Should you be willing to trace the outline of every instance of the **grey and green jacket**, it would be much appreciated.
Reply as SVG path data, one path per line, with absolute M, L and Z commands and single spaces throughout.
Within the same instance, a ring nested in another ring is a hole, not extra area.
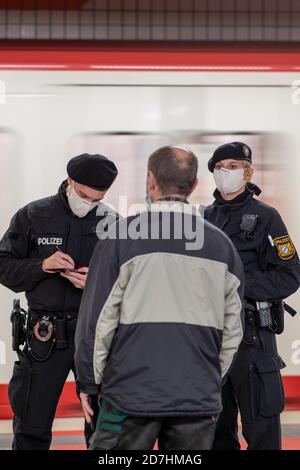
M 152 204 L 148 211 L 119 221 L 110 228 L 105 240 L 99 241 L 91 261 L 87 282 L 83 295 L 77 325 L 75 363 L 81 391 L 90 394 L 100 393 L 106 401 L 131 416 L 165 416 L 184 415 L 207 416 L 218 414 L 221 410 L 221 387 L 222 379 L 229 369 L 242 338 L 243 267 L 236 250 L 227 236 L 200 216 L 192 205 L 165 201 Z M 199 240 L 197 244 L 191 243 L 191 230 Z M 169 229 L 163 229 L 165 222 Z

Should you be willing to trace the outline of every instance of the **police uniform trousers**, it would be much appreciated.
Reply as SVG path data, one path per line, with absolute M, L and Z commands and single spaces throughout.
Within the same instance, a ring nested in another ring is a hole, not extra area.
M 248 445 L 248 450 L 281 450 L 281 437 L 280 414 L 284 407 L 284 390 L 280 370 L 286 366 L 278 354 L 275 334 L 266 328 L 255 329 L 257 337 L 253 345 L 242 342 L 233 365 L 223 389 L 223 410 L 217 424 L 213 450 L 240 450 L 237 425 L 238 417 L 238 410 L 240 411 L 242 426 L 242 433 Z
M 62 350 L 54 347 L 48 359 L 41 362 L 32 357 L 27 347 L 19 355 L 19 360 L 14 363 L 13 375 L 8 388 L 9 399 L 14 414 L 13 421 L 13 427 L 14 437 L 12 446 L 14 450 L 48 450 L 51 444 L 52 436 L 52 426 L 58 402 L 69 373 L 72 369 L 76 379 L 76 373 L 74 369 L 74 330 L 67 333 L 68 346 Z M 51 340 L 45 343 L 33 338 L 30 343 L 33 352 L 37 359 L 45 358 L 51 345 Z M 93 431 L 93 427 L 85 423 L 85 436 L 87 443 Z M 98 414 L 98 404 L 94 397 L 92 404 L 95 416 Z
M 90 449 L 95 450 L 152 450 L 157 439 L 159 450 L 163 451 L 174 450 L 210 450 L 212 446 L 214 437 L 216 422 L 216 417 L 141 417 L 129 416 L 110 404 L 105 400 L 101 399 L 99 406 L 100 409 L 96 425 L 96 429 L 90 441 Z

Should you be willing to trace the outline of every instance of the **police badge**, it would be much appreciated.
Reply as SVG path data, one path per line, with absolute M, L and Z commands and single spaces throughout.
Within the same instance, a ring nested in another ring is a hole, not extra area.
M 279 258 L 283 259 L 288 259 L 292 258 L 295 254 L 296 252 L 295 247 L 289 235 L 287 233 L 286 235 L 273 239 L 273 241 L 277 249 Z
M 247 158 L 248 158 L 250 154 L 250 150 L 248 146 L 247 145 L 243 145 L 243 148 L 242 148 L 244 156 Z

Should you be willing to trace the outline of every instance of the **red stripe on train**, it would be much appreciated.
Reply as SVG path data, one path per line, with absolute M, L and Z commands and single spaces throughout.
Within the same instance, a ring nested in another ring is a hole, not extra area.
M 78 70 L 99 71 L 165 71 L 176 72 L 180 71 L 207 72 L 293 72 L 300 71 L 300 50 L 281 50 L 277 51 L 265 49 L 253 49 L 239 50 L 238 48 L 218 51 L 206 48 L 198 49 L 193 48 L 179 49 L 164 46 L 156 47 L 150 45 L 118 48 L 104 47 L 92 50 L 87 47 L 83 49 L 79 46 L 68 49 L 63 45 L 52 50 L 50 45 L 43 50 L 32 47 L 23 50 L 17 46 L 9 49 L 0 44 L 0 70 L 34 70 L 38 71 L 45 70 L 49 71 L 53 70 L 70 71 Z

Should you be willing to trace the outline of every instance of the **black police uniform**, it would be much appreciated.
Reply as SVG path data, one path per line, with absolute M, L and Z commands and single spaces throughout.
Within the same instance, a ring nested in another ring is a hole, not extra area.
M 280 414 L 284 407 L 284 392 L 280 371 L 285 365 L 277 351 L 275 333 L 268 328 L 260 328 L 250 312 L 245 307 L 246 319 L 244 338 L 223 389 L 223 411 L 218 422 L 214 445 L 214 449 L 240 449 L 237 433 L 237 424 L 238 408 L 241 412 L 242 431 L 248 445 L 248 449 L 281 449 Z M 231 201 L 225 201 L 217 189 L 214 194 L 215 202 L 205 209 L 204 217 L 227 234 L 237 248 L 245 268 L 245 296 L 248 304 L 255 307 L 255 301 L 264 301 L 275 302 L 286 298 L 298 289 L 300 281 L 300 266 L 298 256 L 284 224 L 277 210 L 253 197 L 260 193 L 260 189 L 250 182 L 244 192 Z M 242 218 L 250 214 L 250 232 L 243 227 Z
M 58 248 L 72 257 L 76 266 L 88 266 L 97 241 L 96 228 L 100 221 L 105 225 L 105 215 L 98 216 L 95 208 L 82 218 L 75 216 L 69 206 L 65 192 L 67 185 L 66 181 L 61 185 L 57 194 L 31 203 L 18 211 L 13 218 L 9 227 L 0 244 L 0 283 L 17 293 L 25 291 L 30 313 L 38 317 L 49 316 L 54 323 L 66 319 L 59 326 L 65 329 L 65 338 L 60 345 L 55 344 L 52 350 L 53 338 L 46 342 L 41 342 L 33 336 L 23 352 L 19 352 L 19 361 L 15 362 L 12 378 L 9 385 L 9 398 L 14 414 L 14 436 L 13 449 L 49 449 L 51 442 L 51 429 L 58 401 L 70 370 L 74 371 L 74 331 L 83 289 L 78 289 L 68 280 L 57 274 L 45 273 L 42 269 L 42 261 L 54 253 Z M 86 438 L 89 438 L 93 430 L 86 426 Z M 95 396 L 93 406 L 97 418 L 97 400 Z

